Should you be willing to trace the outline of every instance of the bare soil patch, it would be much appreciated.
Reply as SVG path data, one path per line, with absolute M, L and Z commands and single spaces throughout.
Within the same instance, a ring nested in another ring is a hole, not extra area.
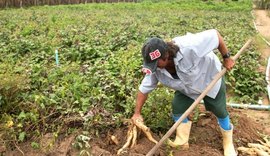
M 255 23 L 260 34 L 268 39 L 270 39 L 270 18 L 268 14 L 269 11 L 267 10 L 254 10 L 255 14 Z
M 264 61 L 266 65 L 265 66 L 261 66 L 259 70 L 260 71 L 264 73 L 266 72 L 266 67 L 270 53 L 270 28 L 270 23 L 269 10 L 261 10 L 255 9 L 254 12 L 255 23 L 255 27 L 259 33 L 264 43 L 264 44 L 259 46 L 259 50 L 261 53 L 261 60 L 263 63 Z M 268 104 L 270 103 L 267 95 L 263 95 L 263 104 L 269 105 Z
M 255 26 L 257 29 L 260 35 L 269 43 L 270 37 L 270 22 L 269 11 L 267 10 L 254 10 L 255 22 Z M 269 45 L 265 42 L 264 46 L 260 47 L 259 47 L 262 55 L 262 59 L 267 59 L 270 55 L 270 49 Z
M 204 155 L 221 156 L 223 155 L 222 142 L 222 136 L 216 118 L 213 114 L 202 109 L 200 109 L 200 116 L 198 120 L 193 122 L 189 141 L 190 147 L 188 150 L 174 149 L 165 144 L 164 144 L 157 150 L 155 155 L 164 156 L 171 154 L 175 156 L 200 156 Z M 266 134 L 270 135 L 266 127 L 270 125 L 269 116 L 269 111 L 258 111 L 238 109 L 229 109 L 233 124 L 234 124 L 234 141 L 235 147 L 245 146 L 249 143 L 257 143 L 260 138 L 261 140 L 260 134 Z M 99 155 L 107 156 L 116 155 L 117 150 L 121 148 L 126 141 L 127 125 L 116 129 L 111 129 L 105 133 L 101 134 L 97 137 L 92 138 L 89 142 L 91 148 L 86 150 L 94 156 L 101 156 Z M 24 155 L 33 156 L 51 156 L 49 155 L 57 156 L 68 155 L 72 156 L 79 155 L 80 151 L 73 148 L 72 143 L 75 142 L 75 135 L 70 135 L 57 140 L 51 149 L 52 150 L 46 150 L 46 148 L 35 150 L 30 146 L 30 143 L 25 143 L 19 146 L 21 152 L 17 149 L 5 151 L 4 155 L 11 156 L 15 156 L 22 155 L 22 151 Z M 141 132 L 138 139 L 137 144 L 133 149 L 127 149 L 123 156 L 138 156 L 145 155 L 154 147 L 154 143 L 150 142 Z M 115 135 L 118 139 L 120 144 L 116 146 L 110 138 L 111 135 Z M 164 134 L 160 133 L 161 134 L 152 133 L 155 139 L 160 140 Z M 48 136 L 40 140 L 49 143 L 52 139 Z M 194 114 L 189 116 L 192 121 Z M 174 140 L 174 133 L 170 138 Z M 242 156 L 242 153 L 238 154 Z

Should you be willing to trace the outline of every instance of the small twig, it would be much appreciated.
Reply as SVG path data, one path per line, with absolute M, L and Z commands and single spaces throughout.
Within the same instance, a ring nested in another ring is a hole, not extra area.
M 0 143 L 13 142 L 16 140 L 1 140 Z
M 37 123 L 38 123 L 47 118 L 59 112 L 54 112 L 50 114 L 49 115 L 44 117 L 44 118 L 39 119 L 38 121 L 33 123 L 27 127 L 25 131 L 27 131 L 33 126 Z
M 16 142 L 13 142 L 16 148 L 21 152 L 23 156 L 26 155 L 24 153 L 19 147 Z

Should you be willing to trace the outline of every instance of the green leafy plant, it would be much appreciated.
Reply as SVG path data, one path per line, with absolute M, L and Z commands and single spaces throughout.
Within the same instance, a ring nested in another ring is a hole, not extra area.
M 39 144 L 35 142 L 31 142 L 31 147 L 35 149 L 39 149 L 40 145 Z
M 84 132 L 84 133 L 77 136 L 74 143 L 72 143 L 73 147 L 78 148 L 76 149 L 82 150 L 81 153 L 87 152 L 82 149 L 88 149 L 92 146 L 89 145 L 89 141 L 91 140 L 91 137 L 87 136 L 88 133 Z

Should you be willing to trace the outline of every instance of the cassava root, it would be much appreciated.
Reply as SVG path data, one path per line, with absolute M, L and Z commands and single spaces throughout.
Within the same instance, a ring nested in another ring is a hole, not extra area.
M 131 148 L 135 146 L 136 144 L 138 134 L 138 130 L 142 130 L 148 139 L 152 142 L 156 144 L 158 143 L 153 137 L 151 133 L 150 128 L 149 128 L 145 125 L 144 125 L 143 121 L 137 120 L 133 122 L 130 119 L 129 122 L 129 126 L 127 134 L 127 142 L 117 151 L 117 155 L 120 155 L 125 149 L 129 147 Z

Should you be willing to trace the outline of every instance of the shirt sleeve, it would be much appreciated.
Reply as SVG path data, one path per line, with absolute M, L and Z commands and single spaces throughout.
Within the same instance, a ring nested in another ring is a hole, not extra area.
M 207 30 L 193 35 L 195 36 L 191 37 L 194 38 L 194 44 L 193 48 L 197 55 L 200 57 L 207 55 L 207 54 L 215 49 L 219 46 L 219 41 L 217 31 L 214 29 L 210 29 L 212 30 Z
M 139 90 L 144 94 L 150 93 L 151 91 L 155 89 L 158 83 L 158 79 L 157 79 L 155 74 L 151 74 L 149 75 L 145 75 L 144 79 L 142 81 L 140 87 L 139 85 Z
M 219 44 L 218 33 L 217 35 L 217 30 L 213 29 L 212 29 L 193 34 L 189 33 L 186 35 L 182 37 L 174 38 L 179 42 L 180 48 L 183 47 L 190 50 L 195 53 L 198 57 L 202 57 L 213 51 L 213 50 L 218 48 Z

